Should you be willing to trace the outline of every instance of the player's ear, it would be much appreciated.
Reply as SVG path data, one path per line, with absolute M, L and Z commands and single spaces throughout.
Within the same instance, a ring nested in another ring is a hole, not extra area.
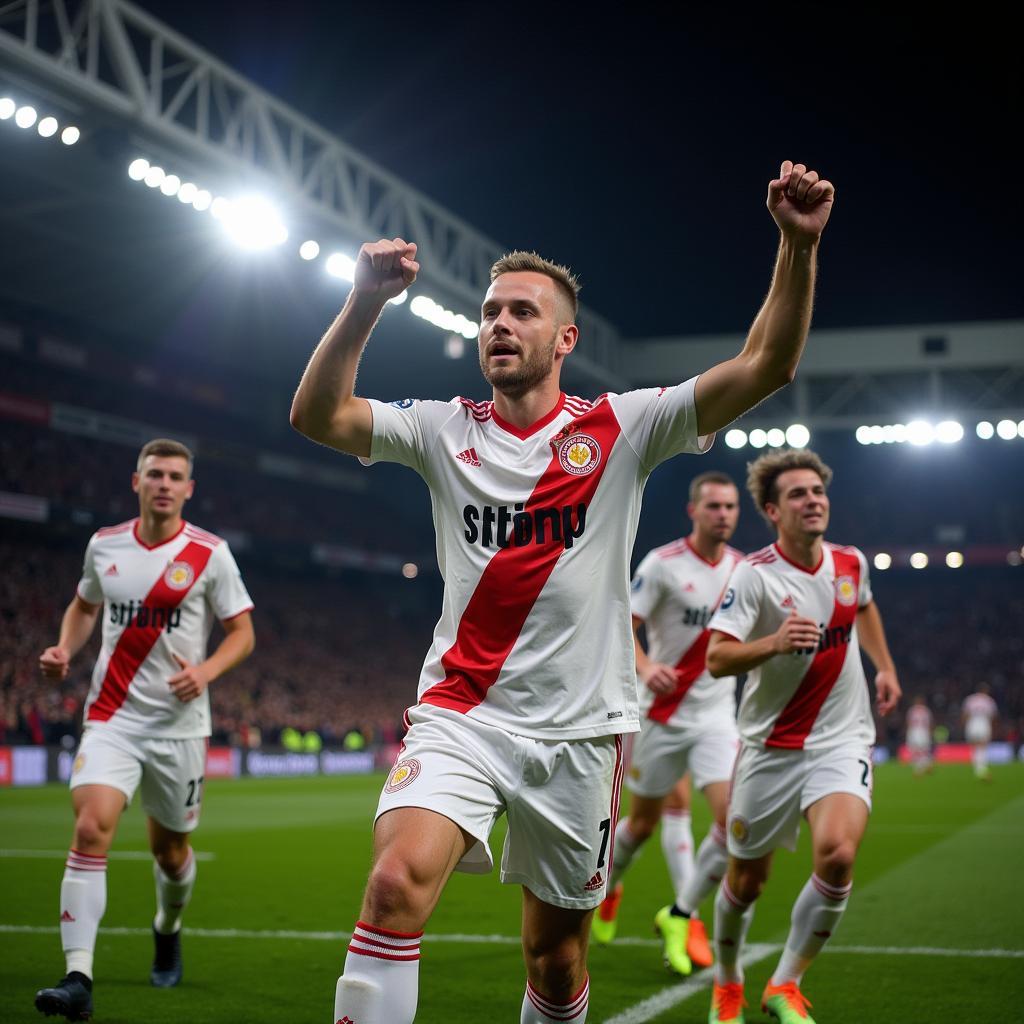
M 192 498 L 194 491 L 195 483 L 194 479 L 190 478 L 188 482 L 188 487 L 185 496 L 185 500 L 188 500 Z
M 132 473 L 132 479 L 131 484 L 133 492 L 139 493 L 140 475 L 137 471 Z
M 561 327 L 558 340 L 556 344 L 556 354 L 563 357 L 569 354 L 575 347 L 578 341 L 579 331 L 575 324 L 568 324 Z

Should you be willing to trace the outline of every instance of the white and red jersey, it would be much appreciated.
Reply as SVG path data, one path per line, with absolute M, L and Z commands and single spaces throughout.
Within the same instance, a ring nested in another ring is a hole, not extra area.
M 78 594 L 86 602 L 103 605 L 102 647 L 96 663 L 85 711 L 85 725 L 100 723 L 145 737 L 183 739 L 210 736 L 211 724 L 208 692 L 189 702 L 181 702 L 171 691 L 167 680 L 181 670 L 175 653 L 193 665 L 205 660 L 207 642 L 215 618 L 224 621 L 250 610 L 253 606 L 227 542 L 184 521 L 176 536 L 152 547 L 139 540 L 137 519 L 97 531 L 87 546 Z
M 980 720 L 992 725 L 998 714 L 997 704 L 990 695 L 978 692 L 968 696 L 964 701 L 962 707 L 962 713 L 968 723 L 974 720 Z
M 732 572 L 744 554 L 727 546 L 720 559 L 713 563 L 704 558 L 686 537 L 648 552 L 637 569 L 631 584 L 632 615 L 644 621 L 646 628 L 648 657 L 653 661 L 675 666 L 677 689 L 668 695 L 655 695 L 641 682 L 639 688 L 641 706 L 648 719 L 673 726 L 710 724 L 722 720 L 732 722 L 735 717 L 735 677 L 714 679 L 706 669 L 706 655 L 710 632 L 707 626 L 725 594 Z
M 502 421 L 490 402 L 407 400 L 389 405 L 372 400 L 373 432 L 370 461 L 396 461 L 417 470 L 431 491 L 439 567 L 445 584 L 442 612 L 419 681 L 419 701 L 451 709 L 510 732 L 540 739 L 589 737 L 637 731 L 639 722 L 629 598 L 629 563 L 646 479 L 656 465 L 679 452 L 705 452 L 713 439 L 697 437 L 694 379 L 675 387 L 603 396 L 594 402 L 561 394 L 554 410 L 524 430 Z
M 750 671 L 741 698 L 738 720 L 742 741 L 753 746 L 788 749 L 822 749 L 846 743 L 873 744 L 875 735 L 866 678 L 862 665 L 856 627 L 856 613 L 872 601 L 867 561 L 859 549 L 824 543 L 821 563 L 812 571 L 787 559 L 776 543 L 749 556 L 737 566 L 722 602 L 709 627 L 744 643 L 772 635 L 793 612 L 819 623 L 823 634 L 816 650 L 774 656 Z
M 906 711 L 905 723 L 908 734 L 916 730 L 931 734 L 933 720 L 931 711 L 925 704 L 913 704 Z

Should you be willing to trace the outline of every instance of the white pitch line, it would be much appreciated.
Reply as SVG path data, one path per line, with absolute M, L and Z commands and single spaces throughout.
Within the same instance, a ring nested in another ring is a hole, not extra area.
M 65 859 L 68 855 L 68 850 L 0 849 L 0 858 L 49 859 Z M 108 860 L 149 861 L 153 859 L 152 854 L 147 851 L 111 851 L 106 855 Z M 211 861 L 215 859 L 215 853 L 194 851 L 195 858 L 199 861 Z
M 1024 950 L 998 949 L 954 949 L 934 947 L 897 947 L 855 946 L 826 946 L 823 951 L 826 954 L 909 955 L 966 958 L 1011 958 L 1024 959 Z

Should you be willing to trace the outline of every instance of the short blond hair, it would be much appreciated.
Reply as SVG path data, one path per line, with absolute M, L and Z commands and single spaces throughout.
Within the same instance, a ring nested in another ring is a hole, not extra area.
M 689 488 L 689 501 L 694 504 L 698 504 L 701 498 L 701 490 L 704 484 L 713 484 L 736 487 L 735 483 L 729 475 L 721 471 L 712 470 L 700 474 L 691 481 Z
M 578 314 L 579 303 L 578 298 L 581 288 L 578 277 L 566 266 L 545 259 L 535 252 L 516 250 L 504 255 L 493 264 L 490 271 L 490 279 L 492 283 L 500 276 L 507 273 L 530 272 L 544 274 L 553 280 L 564 298 L 568 301 L 574 322 Z
M 827 489 L 833 475 L 832 471 L 817 454 L 809 449 L 791 449 L 766 453 L 747 465 L 747 477 L 746 486 L 759 512 L 774 527 L 765 510 L 768 503 L 778 504 L 779 495 L 777 482 L 780 475 L 790 470 L 805 469 L 815 472 Z
M 191 450 L 181 442 L 166 438 L 157 438 L 146 443 L 140 451 L 137 461 L 137 471 L 141 472 L 144 461 L 148 456 L 179 457 L 186 459 L 188 466 L 188 475 L 191 476 L 194 462 L 194 456 Z

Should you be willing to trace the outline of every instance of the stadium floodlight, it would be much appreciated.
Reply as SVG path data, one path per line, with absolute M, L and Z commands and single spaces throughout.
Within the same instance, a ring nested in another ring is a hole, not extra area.
M 879 425 L 874 425 L 869 428 L 870 444 L 880 444 L 884 443 L 885 437 L 885 428 Z
M 874 556 L 873 562 L 875 569 L 882 571 L 889 569 L 892 564 L 892 558 L 888 553 L 880 552 Z
M 0 120 L 8 120 L 13 116 L 17 108 L 14 100 L 9 97 L 2 97 L 0 100 Z
M 181 180 L 177 175 L 171 174 L 165 176 L 160 185 L 160 191 L 166 196 L 171 197 L 177 194 L 181 186 Z
M 347 255 L 342 253 L 333 253 L 328 258 L 326 262 L 326 270 L 328 274 L 338 278 L 349 282 L 353 282 L 356 265 L 355 261 Z
M 178 200 L 184 204 L 188 205 L 192 204 L 198 191 L 198 187 L 193 182 L 185 182 L 180 187 L 177 193 Z
M 418 575 L 418 566 L 414 563 L 409 562 L 402 565 L 402 575 L 407 579 L 415 579 Z
M 262 195 L 250 194 L 231 201 L 220 219 L 230 238 L 240 247 L 249 251 L 265 250 L 281 244 L 287 240 L 288 232 L 277 209 Z
M 150 163 L 144 158 L 137 158 L 130 163 L 128 167 L 128 174 L 131 179 L 135 181 L 143 181 L 150 168 Z
M 447 358 L 454 359 L 460 359 L 464 355 L 465 347 L 465 341 L 461 335 L 457 334 L 451 334 L 447 336 L 445 343 L 445 354 Z
M 217 220 L 222 220 L 226 217 L 231 205 L 229 201 L 224 197 L 218 196 L 212 199 L 209 209 L 212 217 Z
M 61 134 L 61 142 L 68 146 L 75 145 L 79 140 L 81 136 L 80 129 L 76 126 L 71 125 L 64 128 Z
M 767 431 L 766 437 L 769 447 L 777 448 L 782 447 L 786 442 L 786 436 L 784 431 L 779 428 L 772 428 Z
M 896 430 L 894 425 L 887 425 L 882 428 L 882 439 L 884 443 L 889 444 L 896 442 Z
M 320 251 L 319 243 L 314 240 L 308 240 L 303 242 L 299 248 L 299 254 L 302 259 L 308 261 L 316 259 Z
M 907 442 L 909 438 L 908 426 L 906 424 L 898 423 L 892 425 L 894 442 L 902 444 Z
M 922 552 L 914 552 L 910 558 L 910 564 L 915 569 L 923 569 L 927 566 L 929 561 L 926 553 Z
M 871 443 L 870 438 L 870 428 L 866 425 L 861 425 L 856 429 L 855 436 L 858 443 L 862 445 L 867 445 Z
M 388 304 L 396 306 L 400 306 L 406 302 L 408 297 L 407 291 L 403 290 L 399 294 L 388 300 Z
M 1007 563 L 1011 566 L 1020 566 L 1024 561 L 1024 553 L 1021 551 L 1013 550 L 1008 553 L 1006 557 Z
M 196 194 L 192 202 L 193 208 L 200 213 L 210 209 L 213 201 L 212 193 L 205 189 L 200 189 Z
M 46 138 L 52 137 L 58 130 L 59 125 L 56 119 L 51 115 L 40 120 L 37 126 L 37 130 L 40 136 Z
M 747 442 L 747 435 L 744 430 L 737 428 L 732 428 L 725 435 L 725 442 L 728 447 L 732 449 L 739 449 L 745 446 Z
M 767 443 L 767 433 L 763 429 L 755 428 L 749 432 L 748 439 L 748 443 L 753 447 L 759 449 L 763 448 Z
M 14 118 L 17 125 L 24 129 L 30 128 L 36 121 L 38 115 L 36 110 L 32 106 L 26 105 L 17 109 Z
M 996 426 L 996 431 L 999 437 L 1005 440 L 1010 440 L 1017 437 L 1017 424 L 1011 420 L 1006 419 L 998 422 Z
M 947 444 L 952 444 L 957 443 L 963 438 L 964 434 L 963 426 L 959 422 L 952 420 L 945 420 L 937 424 L 935 430 L 935 437 L 940 443 Z
M 964 562 L 964 557 L 961 552 L 951 551 L 947 553 L 945 560 L 947 566 L 951 568 L 959 568 L 963 566 Z
M 907 439 L 909 443 L 915 446 L 926 446 L 932 443 L 935 439 L 935 430 L 931 423 L 924 420 L 914 420 L 907 424 Z
M 153 188 L 159 187 L 165 176 L 165 171 L 160 167 L 156 165 L 151 165 L 142 179 L 148 187 Z
M 810 432 L 807 427 L 802 424 L 797 423 L 788 427 L 785 433 L 786 441 L 789 446 L 793 448 L 804 448 L 810 443 Z
M 1020 420 L 1017 425 L 1018 436 L 1024 439 L 1024 420 Z
M 992 438 L 995 433 L 995 429 L 990 421 L 980 421 L 976 427 L 976 434 L 981 439 L 987 440 Z

